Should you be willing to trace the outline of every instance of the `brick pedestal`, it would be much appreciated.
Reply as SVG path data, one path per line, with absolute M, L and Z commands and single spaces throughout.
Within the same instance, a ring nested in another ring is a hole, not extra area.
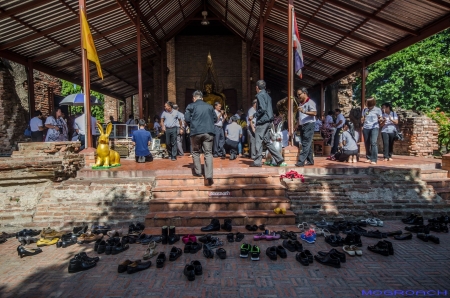
M 283 154 L 285 161 L 285 163 L 289 166 L 294 166 L 298 159 L 299 149 L 300 148 L 293 146 L 288 146 L 283 149 Z
M 96 149 L 94 148 L 86 148 L 79 153 L 84 156 L 85 166 L 86 167 L 90 167 L 94 166 L 96 157 Z

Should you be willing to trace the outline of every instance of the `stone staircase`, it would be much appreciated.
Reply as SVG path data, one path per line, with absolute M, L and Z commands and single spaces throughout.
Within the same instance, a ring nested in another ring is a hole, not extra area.
M 423 170 L 421 173 L 421 179 L 429 185 L 433 186 L 435 192 L 444 200 L 450 203 L 450 178 L 448 178 L 448 171 L 444 170 L 437 169 L 435 170 Z
M 200 227 L 208 225 L 212 218 L 218 218 L 222 224 L 224 219 L 232 219 L 234 231 L 247 231 L 243 228 L 248 224 L 255 225 L 266 224 L 272 230 L 295 224 L 295 215 L 290 209 L 290 203 L 285 194 L 285 187 L 280 183 L 279 174 L 224 174 L 214 175 L 214 186 L 204 186 L 204 179 L 195 177 L 191 175 L 180 175 L 160 176 L 156 177 L 150 204 L 150 211 L 146 217 L 145 223 L 148 232 L 159 229 L 165 225 L 172 225 L 178 227 L 177 233 L 183 233 L 182 230 L 200 232 Z M 275 214 L 272 210 L 278 207 L 287 209 L 286 214 L 282 215 Z

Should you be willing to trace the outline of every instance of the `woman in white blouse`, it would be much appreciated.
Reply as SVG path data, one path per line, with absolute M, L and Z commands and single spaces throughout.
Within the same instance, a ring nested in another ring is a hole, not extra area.
M 396 125 L 398 124 L 398 116 L 392 109 L 391 105 L 388 103 L 384 103 L 382 106 L 382 117 L 380 123 L 382 127 L 381 134 L 383 142 L 383 147 L 384 161 L 390 161 L 392 160 L 394 141 L 395 133 L 397 129 Z

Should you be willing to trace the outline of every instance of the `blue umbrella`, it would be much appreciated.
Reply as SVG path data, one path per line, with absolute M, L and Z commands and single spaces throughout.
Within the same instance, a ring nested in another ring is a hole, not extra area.
M 72 94 L 65 97 L 60 103 L 60 105 L 77 106 L 83 106 L 84 104 L 84 95 L 83 93 L 80 93 L 76 94 Z M 96 105 L 102 105 L 102 104 L 96 97 L 91 95 L 90 98 L 91 106 Z

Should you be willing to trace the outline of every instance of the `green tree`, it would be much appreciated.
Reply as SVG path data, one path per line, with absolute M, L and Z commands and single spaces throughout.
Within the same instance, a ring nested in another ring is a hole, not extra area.
M 91 109 L 92 114 L 96 119 L 102 123 L 104 122 L 104 95 L 98 92 L 90 90 L 90 94 L 96 97 L 103 104 L 99 106 L 92 106 Z M 72 94 L 81 93 L 82 93 L 82 91 L 81 86 L 74 84 L 64 80 L 60 80 L 62 81 L 62 87 L 61 94 L 65 96 Z M 70 113 L 72 114 L 82 112 L 83 108 L 82 106 L 73 106 L 68 108 L 70 108 Z
M 369 73 L 366 83 L 366 97 L 375 96 L 380 104 L 383 102 L 391 102 L 394 107 L 399 107 L 408 109 L 428 112 L 439 108 L 445 111 L 450 111 L 450 29 L 445 30 L 379 61 L 373 64 L 368 67 Z M 354 87 L 354 99 L 359 103 L 361 99 L 361 80 L 359 79 Z

